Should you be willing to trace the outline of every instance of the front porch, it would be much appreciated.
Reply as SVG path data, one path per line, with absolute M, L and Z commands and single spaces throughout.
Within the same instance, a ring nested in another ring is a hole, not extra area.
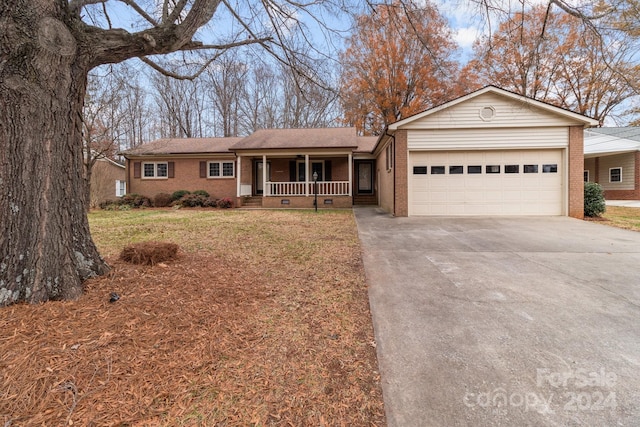
M 319 153 L 296 155 L 275 154 L 258 156 L 254 155 L 239 155 L 237 159 L 238 185 L 238 206 L 273 208 L 313 208 L 316 199 L 319 208 L 338 208 L 351 207 L 353 203 L 352 192 L 353 162 L 352 153 Z M 259 199 L 261 206 L 256 206 Z

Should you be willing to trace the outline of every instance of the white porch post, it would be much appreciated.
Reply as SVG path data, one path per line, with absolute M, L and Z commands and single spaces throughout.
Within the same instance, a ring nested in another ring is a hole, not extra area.
M 268 196 L 267 177 L 267 159 L 266 155 L 262 155 L 262 170 L 263 192 L 263 196 Z
M 241 158 L 238 154 L 237 161 L 236 173 L 237 185 L 237 197 L 241 197 Z
M 309 196 L 309 155 L 305 153 L 305 196 Z
M 352 153 L 348 153 L 348 176 L 349 180 L 348 189 L 348 196 L 352 196 L 353 175 L 353 158 Z

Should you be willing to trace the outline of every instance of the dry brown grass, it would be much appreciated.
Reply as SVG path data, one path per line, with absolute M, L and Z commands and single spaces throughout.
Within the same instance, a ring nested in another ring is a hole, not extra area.
M 607 206 L 606 211 L 602 217 L 606 222 L 607 225 L 611 225 L 620 228 L 632 230 L 636 231 L 640 231 L 640 208 L 626 207 Z
M 384 424 L 383 406 L 360 250 L 351 212 L 337 212 L 314 215 L 308 212 L 184 212 L 157 211 L 145 213 L 115 212 L 93 214 L 91 219 L 95 240 L 112 263 L 113 271 L 107 276 L 87 282 L 85 294 L 78 301 L 54 302 L 36 306 L 16 305 L 0 310 L 0 327 L 5 333 L 0 342 L 0 422 L 7 425 L 160 426 L 334 425 L 359 426 Z M 177 260 L 152 266 L 130 265 L 114 258 L 120 248 L 144 237 L 174 241 L 183 251 Z M 121 300 L 109 304 L 110 292 L 118 292 Z M 113 237 L 126 228 L 122 238 Z

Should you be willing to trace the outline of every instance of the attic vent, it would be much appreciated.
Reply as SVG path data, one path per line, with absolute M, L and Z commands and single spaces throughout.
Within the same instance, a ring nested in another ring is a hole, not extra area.
M 495 114 L 495 110 L 492 106 L 487 106 L 480 109 L 480 118 L 485 121 L 490 121 L 494 118 Z

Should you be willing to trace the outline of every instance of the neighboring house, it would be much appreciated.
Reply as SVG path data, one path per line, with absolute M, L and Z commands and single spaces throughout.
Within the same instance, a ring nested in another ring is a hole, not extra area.
M 565 215 L 583 218 L 583 127 L 598 125 L 597 121 L 575 113 L 491 86 L 472 93 L 389 125 L 378 142 L 374 153 L 377 157 L 380 206 L 398 216 L 429 215 Z
M 100 158 L 95 163 L 92 168 L 90 188 L 90 208 L 97 208 L 101 203 L 111 200 L 113 200 L 126 194 L 126 176 L 125 165 L 116 162 L 107 158 Z
M 392 124 L 378 137 L 358 137 L 355 128 L 287 129 L 259 130 L 245 138 L 172 139 L 155 141 L 122 153 L 127 159 L 127 180 L 129 192 L 151 197 L 160 192 L 204 189 L 216 198 L 227 197 L 235 199 L 236 206 L 297 207 L 311 208 L 317 191 L 319 207 L 349 207 L 355 204 L 377 204 L 396 216 L 419 215 L 566 215 L 581 218 L 583 214 L 583 128 L 599 124 L 590 118 L 488 85 L 480 90 Z
M 615 200 L 640 200 L 640 127 L 613 127 L 611 128 L 593 128 L 585 131 L 585 157 L 584 182 L 597 182 L 603 187 L 606 199 Z

